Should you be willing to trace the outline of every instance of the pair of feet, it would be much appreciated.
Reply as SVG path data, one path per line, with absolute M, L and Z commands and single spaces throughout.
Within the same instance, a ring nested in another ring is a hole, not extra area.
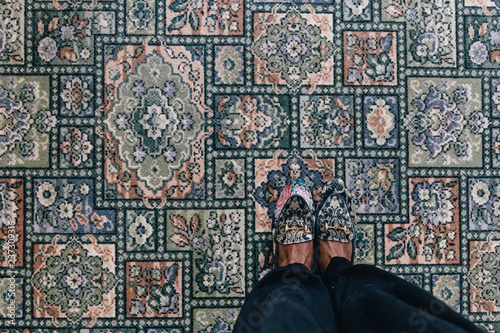
M 333 257 L 343 257 L 351 261 L 353 260 L 353 241 L 355 237 L 355 211 L 351 196 L 340 179 L 333 179 L 323 187 L 320 200 L 315 209 L 311 193 L 306 185 L 305 181 L 301 179 L 293 179 L 285 187 L 281 193 L 277 203 L 273 228 L 275 243 L 275 266 L 284 266 L 294 263 L 303 264 L 312 270 L 315 252 L 313 240 L 317 238 L 319 242 L 319 266 L 323 273 Z
M 312 271 L 312 267 L 314 250 L 313 245 L 313 241 L 307 241 L 307 242 L 285 245 L 278 243 L 279 248 L 278 253 L 277 264 L 279 267 L 288 265 L 294 263 L 302 263 Z M 319 243 L 320 250 L 319 262 L 321 271 L 324 272 L 333 257 L 343 257 L 351 261 L 353 251 L 352 246 L 352 242 L 346 243 L 335 241 L 328 241 L 320 240 Z

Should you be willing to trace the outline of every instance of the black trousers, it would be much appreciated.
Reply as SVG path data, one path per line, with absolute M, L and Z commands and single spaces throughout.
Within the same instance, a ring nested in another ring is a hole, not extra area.
M 303 264 L 292 264 L 274 269 L 258 282 L 245 301 L 234 327 L 233 333 L 288 332 L 417 332 L 448 332 L 452 333 L 473 332 L 482 332 L 479 328 L 426 291 L 392 274 L 370 265 L 352 265 L 346 258 L 334 257 L 331 261 L 322 278 L 314 274 Z

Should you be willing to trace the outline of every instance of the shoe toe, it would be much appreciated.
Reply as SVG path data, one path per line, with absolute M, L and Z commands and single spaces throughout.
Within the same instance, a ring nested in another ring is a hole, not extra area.
M 354 220 L 350 213 L 349 208 L 343 196 L 333 193 L 326 200 L 324 204 L 318 213 L 316 221 L 318 228 L 317 232 L 319 239 L 326 240 L 331 240 L 344 242 L 348 242 L 352 240 L 354 236 Z
M 314 217 L 311 210 L 303 198 L 299 196 L 293 196 L 286 202 L 280 215 L 276 222 L 276 226 L 275 237 L 277 241 L 285 245 L 309 241 L 314 239 L 313 227 Z

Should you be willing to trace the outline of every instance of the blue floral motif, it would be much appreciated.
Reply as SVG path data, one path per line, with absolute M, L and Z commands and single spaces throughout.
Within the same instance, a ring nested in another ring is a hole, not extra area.
M 354 115 L 353 96 L 342 96 L 329 95 L 325 96 L 300 96 L 300 130 L 301 134 L 300 139 L 302 148 L 346 148 L 354 146 Z
M 468 193 L 469 195 L 469 226 L 470 230 L 500 230 L 500 179 L 496 178 L 470 178 L 468 183 L 469 187 Z
M 10 145 L 22 140 L 25 134 L 30 127 L 30 115 L 23 106 L 21 101 L 17 101 L 12 98 L 7 90 L 0 86 L 0 107 L 3 112 L 3 116 L 6 128 L 0 132 L 0 156 L 7 152 Z
M 443 0 L 431 1 L 432 0 L 414 1 L 384 0 L 382 6 L 383 20 L 406 21 L 408 64 L 410 66 L 416 66 L 447 67 L 456 66 L 457 51 L 456 50 L 456 24 L 455 1 L 451 0 Z
M 451 191 L 444 187 L 443 181 L 439 181 L 431 183 L 425 181 L 417 183 L 411 194 L 411 197 L 414 202 L 410 213 L 414 216 L 419 216 L 422 224 L 426 225 L 429 224 L 436 226 L 443 224 L 452 223 L 453 219 L 453 204 L 450 199 L 454 195 Z
M 500 166 L 500 129 L 498 128 L 493 128 L 492 131 L 492 164 L 494 168 L 499 168 Z
M 464 117 L 457 108 L 456 104 L 450 101 L 447 95 L 439 91 L 434 86 L 430 86 L 428 94 L 421 98 L 413 100 L 411 105 L 418 110 L 411 122 L 413 126 L 413 132 L 409 125 L 410 132 L 415 134 L 412 138 L 412 142 L 416 145 L 430 151 L 430 156 L 434 158 L 446 149 L 450 143 L 457 142 L 458 134 L 464 129 Z
M 76 296 L 80 294 L 90 281 L 88 279 L 84 274 L 77 266 L 73 266 L 68 269 L 66 273 L 62 276 L 61 280 L 61 284 L 71 296 Z M 79 284 L 71 283 L 73 278 L 80 281 Z
M 352 31 L 344 31 L 344 84 L 349 85 L 397 85 L 397 73 L 396 36 L 395 32 L 386 32 L 370 31 L 366 32 Z
M 308 49 L 306 43 L 301 40 L 297 35 L 289 35 L 286 39 L 281 45 L 280 49 L 287 58 L 291 63 L 295 63 L 299 62 L 306 53 Z
M 113 11 L 99 11 L 94 13 L 94 34 L 115 34 L 116 28 L 116 13 Z
M 481 65 L 487 61 L 488 57 L 488 50 L 485 44 L 484 44 L 480 41 L 476 41 L 470 46 L 469 51 L 469 55 L 470 61 L 476 65 Z
M 215 324 L 205 330 L 199 331 L 201 333 L 231 333 L 232 331 L 230 327 L 228 322 L 224 321 L 221 317 L 219 317 L 215 319 Z
M 35 179 L 33 192 L 35 196 L 34 205 L 34 231 L 38 233 L 46 233 L 50 234 L 57 233 L 115 233 L 115 211 L 111 210 L 101 210 L 95 209 L 94 205 L 95 195 L 94 184 L 91 179 Z
M 357 209 L 357 213 L 364 214 L 393 214 L 399 212 L 399 180 L 399 164 L 397 160 L 387 159 L 348 159 L 346 162 L 346 186 L 352 196 L 354 205 Z
M 482 167 L 482 149 L 483 133 L 490 127 L 490 121 L 483 110 L 481 95 L 481 87 L 480 80 L 465 78 L 461 80 L 452 80 L 447 78 L 437 79 L 410 78 L 408 85 L 410 89 L 408 96 L 409 111 L 404 118 L 404 128 L 408 131 L 410 163 L 411 166 L 425 166 L 439 167 L 445 165 L 460 167 Z
M 467 16 L 465 22 L 465 31 L 469 33 L 465 39 L 465 63 L 468 68 L 498 68 L 500 65 L 500 31 L 498 28 L 500 22 L 499 18 L 494 16 L 490 17 Z
M 55 11 L 51 12 L 43 11 L 34 11 L 34 18 L 38 33 L 34 34 L 34 45 L 36 51 L 34 53 L 34 64 L 39 65 L 92 65 L 94 62 L 94 50 L 95 31 L 94 26 L 95 21 L 93 12 L 89 11 L 76 11 L 72 12 L 64 11 Z M 57 0 L 53 1 L 57 4 Z
M 491 90 L 490 90 L 492 98 L 491 99 L 491 103 L 492 117 L 496 118 L 500 118 L 500 78 L 496 77 L 491 79 Z

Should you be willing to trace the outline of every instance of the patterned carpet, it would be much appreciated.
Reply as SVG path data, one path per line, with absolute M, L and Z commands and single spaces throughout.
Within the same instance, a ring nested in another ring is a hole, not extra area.
M 359 218 L 357 262 L 377 265 L 428 290 L 489 332 L 500 332 L 500 48 L 500 0 L 302 0 L 134 0 L 0 0 L 0 8 L 0 316 L 0 332 L 115 332 L 132 333 L 229 332 L 247 293 L 271 267 L 270 226 L 279 192 L 290 178 L 303 177 L 318 200 L 318 189 L 333 177 L 343 178 L 355 198 Z

